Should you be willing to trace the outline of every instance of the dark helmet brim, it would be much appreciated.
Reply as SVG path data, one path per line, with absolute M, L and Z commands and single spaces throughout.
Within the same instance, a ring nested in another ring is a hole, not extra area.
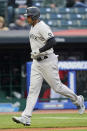
M 23 15 L 26 17 L 31 16 L 33 15 L 25 14 Z

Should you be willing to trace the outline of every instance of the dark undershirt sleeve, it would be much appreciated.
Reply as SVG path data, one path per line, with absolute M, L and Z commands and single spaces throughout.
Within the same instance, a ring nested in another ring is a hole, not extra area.
M 48 39 L 46 43 L 43 47 L 39 49 L 40 53 L 44 52 L 50 49 L 51 47 L 52 49 L 55 44 L 56 46 L 56 42 L 54 37 L 53 37 L 49 39 Z

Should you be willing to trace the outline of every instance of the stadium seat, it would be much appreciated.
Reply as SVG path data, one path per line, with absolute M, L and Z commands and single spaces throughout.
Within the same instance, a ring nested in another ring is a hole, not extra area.
M 41 14 L 45 14 L 49 12 L 50 13 L 51 12 L 51 8 L 43 8 L 45 7 L 41 8 L 40 9 Z
M 43 0 L 32 0 L 33 4 L 33 5 L 38 2 L 39 3 L 43 3 Z
M 83 15 L 83 19 L 86 19 L 87 21 L 87 13 Z
M 69 8 L 58 8 L 58 10 L 55 10 L 59 12 L 57 13 L 63 14 L 67 13 L 71 13 L 73 11 Z
M 39 2 L 37 2 L 32 5 L 34 6 L 41 7 L 41 3 Z
M 42 7 L 41 9 L 40 7 L 41 15 L 41 20 L 44 20 L 47 24 L 53 28 L 58 29 L 62 29 L 77 28 L 82 28 L 82 25 L 84 29 L 85 28 L 87 27 L 87 12 L 86 14 L 87 9 L 82 10 L 83 8 L 80 9 L 76 8 L 52 8 L 52 9 L 49 7 Z
M 16 13 L 19 15 L 27 13 L 26 12 L 26 8 L 16 8 L 15 10 L 15 14 Z
M 61 21 L 61 26 L 71 26 L 72 25 L 72 21 L 62 20 Z
M 20 15 L 24 15 L 26 12 L 26 8 L 15 8 L 15 18 L 16 18 Z
M 77 27 L 78 29 L 79 26 L 77 21 L 75 20 L 58 20 L 57 23 L 57 27 L 61 27 L 61 29 L 76 28 L 74 27 Z
M 67 15 L 68 19 L 73 20 L 73 19 L 76 20 L 74 19 L 79 20 L 77 19 L 82 19 L 82 15 L 80 14 L 76 14 L 72 13 L 74 14 L 69 14 Z
M 50 13 L 49 16 L 50 19 L 57 19 L 57 14 L 53 13 Z
M 56 27 L 57 25 L 57 21 L 55 20 L 51 20 L 47 21 L 47 24 L 52 27 Z
M 87 20 L 80 20 L 79 23 L 80 21 L 80 26 L 87 28 Z
M 87 8 L 86 10 L 86 8 L 74 8 L 75 13 L 82 14 L 86 13 Z
M 41 21 L 42 20 L 46 19 L 46 14 L 41 14 L 40 17 Z
M 36 1 L 38 2 L 33 2 L 33 6 L 42 7 L 44 6 L 42 2 L 40 1 Z

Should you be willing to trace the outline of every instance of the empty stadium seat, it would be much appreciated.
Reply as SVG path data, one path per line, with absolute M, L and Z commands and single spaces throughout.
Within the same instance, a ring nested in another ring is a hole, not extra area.
M 16 10 L 15 8 L 15 13 L 18 15 L 25 14 L 26 12 L 26 8 L 17 8 Z
M 47 24 L 52 27 L 57 27 L 57 21 L 55 20 L 50 20 L 46 22 L 48 23 Z
M 58 13 L 61 13 L 59 14 L 63 13 L 63 14 L 67 13 L 71 13 L 73 11 L 69 8 L 58 8 Z M 57 10 L 56 9 L 56 11 L 57 11 Z
M 58 15 L 54 13 L 50 13 L 49 16 L 50 19 L 58 19 L 56 18 L 60 15 L 57 16 Z M 60 16 L 60 17 L 61 17 L 62 16 Z
M 44 5 L 43 0 L 33 0 L 32 3 L 33 1 L 33 6 L 42 7 L 43 9 Z
M 16 18 L 20 15 L 24 15 L 26 12 L 26 8 L 16 8 L 15 11 L 15 18 Z
M 34 1 L 33 6 L 42 7 L 43 7 L 43 3 L 42 3 L 38 1 L 36 2 L 35 3 Z
M 42 17 L 41 19 L 45 20 L 45 22 L 53 28 L 53 27 L 55 28 L 56 26 L 59 30 L 60 27 L 62 29 L 65 28 L 63 29 L 67 28 L 65 29 L 70 28 L 87 28 L 87 12 L 86 14 L 87 9 L 81 10 L 83 9 L 82 7 L 80 11 L 80 9 L 76 8 L 55 8 L 51 10 L 51 8 L 41 8 L 41 10 L 43 13 L 42 12 Z
M 78 22 L 79 21 L 73 20 L 58 20 L 57 23 L 57 27 L 60 28 L 61 26 L 61 29 L 65 29 L 74 28 L 78 28 L 80 26 Z
M 73 13 L 74 14 L 69 14 L 68 13 L 67 18 L 72 20 L 74 19 L 78 20 L 76 19 L 82 19 L 82 15 L 81 14 L 77 14 Z
M 40 12 L 45 14 L 49 12 L 50 14 L 52 11 L 50 7 L 47 8 L 40 8 Z
M 75 13 L 83 14 L 87 12 L 87 9 L 85 8 L 74 8 Z
M 87 20 L 80 20 L 80 26 L 85 27 L 87 28 Z

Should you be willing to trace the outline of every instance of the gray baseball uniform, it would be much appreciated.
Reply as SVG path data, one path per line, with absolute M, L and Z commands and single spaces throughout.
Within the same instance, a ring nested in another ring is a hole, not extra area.
M 53 90 L 57 93 L 59 93 L 65 96 L 70 98 L 74 103 L 74 104 L 78 105 L 80 104 L 79 101 L 78 97 L 73 91 L 63 84 L 61 83 L 58 72 L 58 60 L 57 56 L 53 53 L 53 49 L 52 48 L 42 53 L 41 53 L 39 57 L 45 56 L 43 58 L 43 60 L 38 61 L 37 59 L 33 59 L 33 61 L 31 69 L 31 75 L 30 84 L 29 93 L 27 99 L 26 107 L 23 113 L 22 112 L 22 116 L 32 116 L 32 112 L 38 97 L 40 92 L 43 80 L 43 78 L 44 78 Z M 34 28 L 32 25 L 29 35 L 29 37 L 32 51 L 34 51 L 41 48 L 45 45 L 47 40 L 53 37 L 55 37 L 54 36 L 49 26 L 47 25 L 42 21 L 41 21 L 34 26 Z

